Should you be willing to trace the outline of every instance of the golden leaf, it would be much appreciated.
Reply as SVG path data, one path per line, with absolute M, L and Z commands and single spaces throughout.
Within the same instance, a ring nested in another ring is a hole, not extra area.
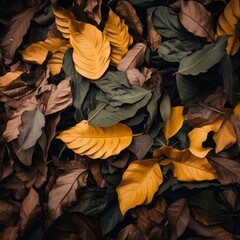
M 59 50 L 59 48 L 66 45 L 67 43 L 67 41 L 62 39 L 56 38 L 49 38 L 44 41 L 40 41 L 36 43 L 31 44 L 30 46 L 25 49 L 21 51 L 19 51 L 23 57 L 24 60 L 27 61 L 39 64 L 42 64 L 45 60 L 49 51 L 53 53 L 54 53 Z
M 132 140 L 132 133 L 131 129 L 127 126 L 123 124 L 119 123 L 113 126 L 104 128 L 95 126 L 88 125 L 87 121 L 83 120 L 75 126 L 59 134 L 56 138 L 60 139 L 67 144 L 66 145 L 76 153 L 80 155 L 86 155 L 91 158 L 95 159 L 99 158 L 100 159 L 105 159 L 110 156 L 119 154 L 122 150 L 129 146 Z
M 19 76 L 24 72 L 18 71 L 14 71 L 16 72 L 9 72 L 4 75 L 0 77 L 0 87 L 2 87 L 6 86 L 15 80 L 19 78 Z
M 211 166 L 208 161 L 207 158 L 199 158 L 193 155 L 189 150 L 190 149 L 179 150 L 171 147 L 165 146 L 154 151 L 153 156 L 156 160 L 156 158 L 160 158 L 164 156 L 167 158 L 162 160 L 158 163 L 161 165 L 167 165 L 171 163 L 172 163 L 174 167 L 173 172 L 174 172 L 174 176 L 180 181 L 186 181 L 188 182 L 195 181 L 212 180 L 217 178 L 218 177 L 215 171 Z
M 172 107 L 171 110 L 170 116 L 168 120 L 166 122 L 164 129 L 165 137 L 167 141 L 177 133 L 182 126 L 184 121 L 183 112 L 184 107 L 182 106 L 178 106 L 176 107 Z
M 75 65 L 76 70 L 82 75 L 90 79 L 95 80 L 99 79 L 104 73 L 108 67 L 110 62 L 110 51 L 111 51 L 109 42 L 99 29 L 94 26 L 90 24 L 82 22 L 78 22 L 73 19 L 70 23 L 70 41 L 74 49 L 73 52 L 73 58 Z
M 117 64 L 128 51 L 128 47 L 133 43 L 133 39 L 131 35 L 128 32 L 128 27 L 125 23 L 125 21 L 121 19 L 110 9 L 108 19 L 105 26 L 103 33 L 110 42 L 111 44 L 111 56 L 110 56 L 112 64 Z
M 127 169 L 124 173 L 120 184 L 116 190 L 118 194 L 118 198 L 120 209 L 123 215 L 130 209 L 136 207 L 134 206 L 145 204 L 149 204 L 152 200 L 154 195 L 157 191 L 160 184 L 162 183 L 163 179 L 162 173 L 160 167 L 156 159 L 151 159 L 149 160 L 140 160 L 134 161 L 129 165 Z
M 55 16 L 55 20 L 57 28 L 62 34 L 65 38 L 69 39 L 70 37 L 70 32 L 69 28 L 70 20 L 70 16 L 69 18 L 70 13 L 66 10 L 57 4 L 54 4 L 53 11 L 53 12 Z
M 240 40 L 237 34 L 236 25 L 238 20 L 239 22 L 240 18 L 240 1 L 238 0 L 231 0 L 226 6 L 223 13 L 220 16 L 218 20 L 216 38 L 217 38 L 222 35 L 229 35 L 228 44 L 226 49 L 228 54 L 232 56 L 233 55 L 237 52 L 240 46 Z
M 68 48 L 70 48 L 71 45 L 69 44 L 66 45 L 61 47 L 53 54 L 51 58 L 48 62 L 48 66 L 53 75 L 55 75 L 59 73 L 60 73 L 62 67 L 64 55 Z

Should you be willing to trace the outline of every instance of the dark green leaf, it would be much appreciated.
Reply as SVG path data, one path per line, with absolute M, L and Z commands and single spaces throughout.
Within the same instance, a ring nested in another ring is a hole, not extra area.
M 219 37 L 215 43 L 206 45 L 201 49 L 195 51 L 191 54 L 185 57 L 181 60 L 178 72 L 184 75 L 198 75 L 199 73 L 203 73 L 207 72 L 207 71 L 221 60 L 225 53 L 227 44 L 228 36 L 224 35 L 224 36 Z

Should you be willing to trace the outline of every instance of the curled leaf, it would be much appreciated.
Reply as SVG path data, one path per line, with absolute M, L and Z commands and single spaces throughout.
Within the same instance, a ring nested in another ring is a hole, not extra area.
M 122 58 L 128 51 L 128 47 L 132 44 L 133 40 L 132 36 L 128 33 L 128 27 L 125 23 L 125 21 L 119 18 L 117 14 L 115 14 L 110 8 L 108 19 L 105 26 L 103 33 L 108 41 L 110 42 L 111 46 L 111 53 L 110 58 L 112 63 L 117 65 Z
M 76 71 L 82 75 L 90 79 L 95 80 L 99 79 L 104 73 L 108 67 L 110 62 L 110 44 L 105 35 L 99 30 L 94 26 L 90 24 L 82 22 L 78 22 L 73 19 L 70 24 L 70 42 L 73 47 L 73 58 L 75 65 Z
M 76 153 L 80 155 L 86 155 L 91 158 L 95 159 L 99 158 L 101 159 L 105 159 L 110 156 L 119 154 L 121 150 L 122 150 L 129 146 L 132 140 L 132 132 L 130 128 L 123 124 L 119 123 L 111 127 L 102 128 L 94 126 L 88 125 L 87 121 L 83 120 L 78 124 L 74 127 L 70 128 L 70 129 L 63 132 L 56 137 L 60 139 L 66 143 L 66 145 Z

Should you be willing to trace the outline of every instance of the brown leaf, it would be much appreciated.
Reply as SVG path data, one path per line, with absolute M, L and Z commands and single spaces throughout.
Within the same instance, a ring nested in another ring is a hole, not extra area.
M 44 127 L 45 123 L 45 119 L 43 114 L 39 108 L 39 107 L 33 111 L 24 111 L 21 117 L 21 125 L 19 126 L 19 130 L 18 143 L 21 150 L 26 150 L 34 146 L 42 134 L 42 128 Z
M 17 202 L 1 200 L 0 198 L 0 213 L 1 211 L 0 218 L 0 224 L 2 224 L 6 226 L 11 226 L 17 223 L 19 219 L 20 204 Z
M 129 83 L 133 86 L 140 86 L 142 87 L 145 81 L 145 76 L 136 68 L 130 68 L 132 69 L 128 69 L 126 72 Z
M 134 225 L 130 224 L 131 225 L 128 225 L 122 229 L 119 233 L 116 238 L 116 240 L 148 240 L 149 238 L 139 229 Z
M 72 97 L 70 83 L 70 77 L 67 77 L 67 78 L 63 80 L 56 86 L 57 85 L 52 85 L 51 93 L 49 97 L 48 102 L 45 107 L 44 115 L 47 115 L 55 113 L 61 111 L 66 108 L 72 104 Z
M 165 90 L 165 93 L 161 101 L 160 106 L 160 112 L 163 120 L 165 123 L 168 119 L 169 120 L 171 112 L 171 100 L 167 92 Z
M 127 53 L 117 65 L 117 69 L 125 72 L 129 69 L 135 68 L 139 68 L 143 63 L 144 61 L 144 57 L 146 49 L 146 45 L 142 43 L 138 43 L 134 45 Z
M 121 151 L 117 156 L 112 156 L 106 159 L 108 163 L 109 162 L 112 166 L 114 166 L 118 168 L 124 168 L 126 165 L 129 159 L 130 154 L 129 151 L 125 150 Z
M 132 142 L 128 148 L 128 149 L 136 155 L 137 159 L 142 160 L 145 156 L 151 147 L 153 143 L 153 138 L 148 134 L 144 134 L 144 135 L 133 137 L 133 138 Z
M 60 216 L 63 211 L 65 207 L 69 206 L 72 202 L 76 201 L 77 197 L 76 194 L 76 190 L 86 185 L 88 174 L 88 170 L 85 168 L 77 168 L 75 169 L 66 171 L 58 177 L 57 181 L 53 187 L 52 191 L 49 194 L 48 203 L 48 207 L 50 215 L 53 220 Z
M 23 231 L 32 226 L 36 220 L 41 210 L 39 199 L 39 194 L 32 188 L 31 188 L 28 194 L 22 203 L 22 205 L 20 213 L 20 217 L 21 219 L 19 223 L 19 228 L 20 226 L 21 231 Z
M 152 19 L 152 13 L 151 15 L 147 17 L 147 28 L 148 34 L 147 38 L 150 43 L 151 51 L 154 52 L 156 51 L 158 47 L 161 42 L 162 41 L 161 36 L 155 29 L 153 26 Z
M 238 205 L 239 194 L 238 194 L 237 190 L 233 187 L 231 188 L 227 188 L 222 190 L 222 194 L 224 199 L 226 200 L 228 205 L 233 209 L 235 210 L 237 205 Z
M 97 186 L 101 188 L 108 187 L 108 183 L 103 177 L 101 170 L 101 161 L 92 161 L 90 165 L 90 170 L 93 175 L 94 179 L 96 182 Z
M 181 2 L 182 1 L 178 0 L 172 3 L 167 7 L 169 7 L 175 10 L 180 12 L 181 6 Z
M 16 240 L 18 238 L 19 234 L 19 226 L 8 226 L 10 227 L 5 227 L 2 231 L 1 229 L 0 235 L 0 239 L 5 240 Z
M 12 165 L 13 165 L 13 161 L 7 157 L 7 146 L 4 142 L 3 144 L 0 144 L 0 181 L 12 174 L 13 170 Z
M 182 235 L 186 228 L 189 222 L 190 213 L 189 209 L 187 205 L 187 202 L 185 198 L 180 198 L 182 199 L 179 199 L 170 205 L 167 211 L 167 216 L 169 221 L 168 225 L 169 235 L 169 239 L 173 239 L 171 240 L 177 239 Z
M 119 0 L 121 1 L 118 1 L 117 5 L 115 9 L 115 10 L 117 14 L 120 18 L 125 19 L 127 25 L 131 28 L 139 33 L 139 35 L 142 35 L 143 29 L 142 23 L 141 22 L 135 10 L 131 4 L 131 3 L 128 2 L 124 0 Z
M 237 135 L 237 140 L 236 144 L 240 152 L 240 123 L 239 119 L 236 115 L 232 114 L 231 113 L 230 120 L 235 131 L 236 137 Z
M 179 17 L 180 20 L 183 26 L 190 32 L 197 36 L 201 37 L 205 37 L 208 41 L 213 42 L 214 42 L 213 22 L 212 19 L 211 13 L 206 10 L 204 6 L 196 1 L 189 1 L 185 2 L 184 0 L 181 0 L 181 11 Z
M 47 38 L 59 38 L 63 39 L 63 37 L 61 33 L 57 28 L 55 21 L 53 24 L 49 26 L 47 34 Z
M 231 184 L 240 183 L 240 165 L 239 161 L 235 161 L 227 158 L 215 156 L 209 156 L 208 158 L 209 162 L 213 167 L 216 171 L 218 176 L 219 176 L 218 181 L 219 181 L 223 184 Z
M 3 50 L 3 55 L 5 59 L 5 64 L 10 64 L 12 61 L 15 54 L 16 49 L 19 47 L 22 42 L 24 36 L 27 32 L 30 25 L 31 20 L 33 17 L 37 9 L 37 6 L 33 6 L 29 8 L 24 10 L 18 14 L 14 16 L 12 20 L 9 23 L 7 27 L 8 30 L 2 39 L 0 45 Z
M 92 20 L 93 20 L 99 25 L 102 19 L 101 10 L 101 8 L 102 0 L 85 0 L 84 3 L 84 11 L 89 19 Z
M 233 240 L 235 239 L 232 234 L 228 232 L 223 228 L 219 226 L 215 225 L 207 226 L 195 220 L 191 217 L 190 218 L 188 227 L 191 229 L 192 229 L 200 236 L 206 238 L 210 238 L 220 240 Z

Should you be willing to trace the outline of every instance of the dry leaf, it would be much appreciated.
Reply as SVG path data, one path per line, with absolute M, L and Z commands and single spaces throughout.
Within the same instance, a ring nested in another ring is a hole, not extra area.
M 78 124 L 74 127 L 70 128 L 70 129 L 63 132 L 56 137 L 66 143 L 66 145 L 76 153 L 80 155 L 86 155 L 91 158 L 95 159 L 99 158 L 101 159 L 105 159 L 110 156 L 118 154 L 130 144 L 132 140 L 132 133 L 131 129 L 127 126 L 121 123 L 108 127 L 103 128 L 95 126 L 88 125 L 87 121 L 83 120 Z
M 139 68 L 143 63 L 144 61 L 144 57 L 146 49 L 146 45 L 142 43 L 137 43 L 132 47 L 118 64 L 117 67 L 118 70 L 126 72 L 129 69 L 135 68 Z
M 78 22 L 74 20 L 71 20 L 70 25 L 70 41 L 74 49 L 73 52 L 73 60 L 75 64 L 76 71 L 80 73 L 81 75 L 90 79 L 95 80 L 99 79 L 104 73 L 108 67 L 110 62 L 110 44 L 105 35 L 99 30 L 94 26 L 90 24 L 82 22 Z
M 41 65 L 45 60 L 47 56 L 49 51 L 53 53 L 54 53 L 59 50 L 59 49 L 67 44 L 67 41 L 62 39 L 56 38 L 49 38 L 44 41 L 42 41 L 35 43 L 32 44 L 28 47 L 23 50 L 19 51 L 23 57 L 24 60 L 27 61 L 39 64 Z
M 217 32 L 215 38 L 217 38 L 220 36 L 225 35 L 229 35 L 227 49 L 226 47 L 227 52 L 230 56 L 235 55 L 238 50 L 240 46 L 240 41 L 239 37 L 237 33 L 236 25 L 240 18 L 240 5 L 239 0 L 233 0 L 229 1 L 225 8 L 223 13 L 219 16 L 217 27 Z
M 121 230 L 118 234 L 116 238 L 116 240 L 146 240 L 150 239 L 136 226 L 131 224 L 121 229 Z
M 95 162 L 91 162 L 90 166 L 90 170 L 98 187 L 103 188 L 108 187 L 109 184 L 108 183 L 104 178 L 101 171 L 101 162 L 99 161 L 93 161 Z
M 45 119 L 43 114 L 38 107 L 37 109 L 36 109 L 32 111 L 26 111 L 22 113 L 21 120 L 22 122 L 20 126 L 19 125 L 19 130 L 18 143 L 21 150 L 26 150 L 34 146 L 39 138 L 42 134 L 42 129 L 45 125 Z
M 83 9 L 89 19 L 94 20 L 99 25 L 102 19 L 101 10 L 102 0 L 85 0 Z
M 124 0 L 119 0 L 115 9 L 115 10 L 117 14 L 120 18 L 125 19 L 127 25 L 131 28 L 139 33 L 139 35 L 142 35 L 143 29 L 142 23 L 141 22 L 133 6 L 128 2 Z
M 107 40 L 110 42 L 111 46 L 111 53 L 110 58 L 112 63 L 114 64 L 118 64 L 122 58 L 128 51 L 128 47 L 133 43 L 133 39 L 131 35 L 128 32 L 128 27 L 125 23 L 125 21 L 121 19 L 113 12 L 111 8 L 110 7 L 108 19 L 105 26 L 103 33 Z
M 215 171 L 208 162 L 207 158 L 199 158 L 193 155 L 188 149 L 180 150 L 171 147 L 165 146 L 154 151 L 153 156 L 155 159 L 160 158 L 160 159 L 165 156 L 166 158 L 160 161 L 160 165 L 167 165 L 171 163 L 172 163 L 174 167 L 173 172 L 174 172 L 174 176 L 180 181 L 186 181 L 188 182 L 195 181 L 212 180 L 217 178 L 218 177 Z
M 5 228 L 1 230 L 0 235 L 0 239 L 5 240 L 16 240 L 18 238 L 19 234 L 19 226 L 8 226 L 10 227 L 5 227 Z
M 44 111 L 44 115 L 47 115 L 55 113 L 63 110 L 72 104 L 72 97 L 70 83 L 70 77 L 67 77 L 67 78 L 63 80 L 56 86 L 57 85 L 52 85 L 52 87 L 50 95 L 48 98 L 48 101 L 45 107 Z
M 34 223 L 38 217 L 39 212 L 40 214 L 41 209 L 39 199 L 39 194 L 32 188 L 31 188 L 28 194 L 22 203 L 21 211 L 20 212 L 20 216 L 21 220 L 20 221 L 19 226 L 21 230 L 22 231 L 34 224 Z
M 214 38 L 213 25 L 212 16 L 210 12 L 208 12 L 202 4 L 196 1 L 189 1 L 185 2 L 184 0 L 181 0 L 181 11 L 179 17 L 180 20 L 182 24 L 187 30 L 195 35 L 200 37 L 204 37 L 210 42 L 214 42 Z
M 70 170 L 69 170 L 59 176 L 56 183 L 54 185 L 52 190 L 50 191 L 48 201 L 48 206 L 50 215 L 53 220 L 60 216 L 64 210 L 65 207 L 67 207 L 75 201 L 77 200 L 76 190 L 80 188 L 85 186 L 87 182 L 88 172 L 89 171 L 85 168 L 78 168 Z
M 171 110 L 169 119 L 166 122 L 164 128 L 165 137 L 167 141 L 172 137 L 179 131 L 182 126 L 184 121 L 183 112 L 184 107 L 180 106 L 176 106 L 178 107 L 172 107 Z
M 117 188 L 118 198 L 120 209 L 123 216 L 129 209 L 133 208 L 138 205 L 147 204 L 151 202 L 155 193 L 156 193 L 160 184 L 162 183 L 163 179 L 162 173 L 159 165 L 157 161 L 153 159 L 148 160 L 142 160 L 134 161 L 129 165 L 127 169 L 122 176 L 122 180 L 120 184 Z
M 132 69 L 128 69 L 126 72 L 129 82 L 132 86 L 140 86 L 142 87 L 145 81 L 145 76 L 136 68 L 130 68 Z
M 160 110 L 161 116 L 164 122 L 168 121 L 170 117 L 171 113 L 173 114 L 173 109 L 171 109 L 171 100 L 168 93 L 167 94 L 166 90 L 160 104 Z M 171 116 L 173 117 L 173 115 Z

